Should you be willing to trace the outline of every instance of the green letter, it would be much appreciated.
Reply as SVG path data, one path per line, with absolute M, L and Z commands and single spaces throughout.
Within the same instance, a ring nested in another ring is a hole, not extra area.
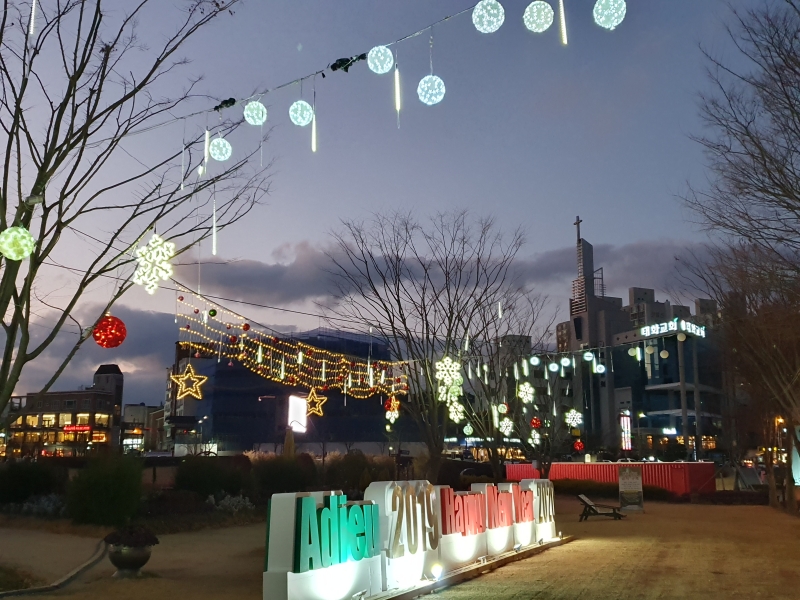
M 340 563 L 339 548 L 339 528 L 338 497 L 331 495 L 324 499 L 325 507 L 319 511 L 320 534 L 321 555 L 323 567 L 328 567 Z
M 360 505 L 354 505 L 350 507 L 348 519 L 348 527 L 350 534 L 350 550 L 353 560 L 357 561 L 364 558 L 366 549 L 365 538 L 364 516 Z
M 319 568 L 323 566 L 321 562 L 319 532 L 318 528 L 316 502 L 313 497 L 302 497 L 296 499 L 295 556 L 294 572 L 300 573 Z

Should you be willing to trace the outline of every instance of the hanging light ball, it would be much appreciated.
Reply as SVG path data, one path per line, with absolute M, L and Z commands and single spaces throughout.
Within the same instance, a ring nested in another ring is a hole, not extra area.
M 548 365 L 548 369 L 552 372 L 556 372 L 559 370 L 559 366 L 558 363 L 557 363 L 553 362 L 555 363 L 551 363 Z
M 238 337 L 235 335 L 231 335 L 233 336 L 230 336 L 229 340 L 231 344 L 236 344 L 238 341 Z
M 628 352 L 629 356 L 634 357 L 635 357 L 637 353 L 637 349 L 633 347 L 632 347 L 628 349 Z
M 251 327 L 250 326 L 248 323 L 244 323 L 242 326 L 243 331 L 247 331 L 250 330 Z
M 261 126 L 267 119 L 267 108 L 259 101 L 250 101 L 245 107 L 243 113 L 244 118 L 247 123 L 254 126 Z
M 564 357 L 560 360 L 561 366 L 565 367 L 569 367 L 571 365 L 571 361 L 569 357 Z
M 669 356 L 669 352 L 666 350 L 662 350 L 659 354 L 659 356 L 663 359 L 667 359 Z
M 370 70 L 377 74 L 385 74 L 389 72 L 394 65 L 394 58 L 390 49 L 385 46 L 376 46 L 370 50 L 367 57 L 368 65 Z
M 231 144 L 221 137 L 218 137 L 211 141 L 209 148 L 209 153 L 212 159 L 222 162 L 228 160 L 232 154 L 232 148 Z
M 417 91 L 420 101 L 427 105 L 435 105 L 442 101 L 445 95 L 445 85 L 442 79 L 437 76 L 430 75 L 423 78 L 419 83 Z
M 534 356 L 529 359 L 530 364 L 533 366 L 538 366 L 541 364 L 541 360 L 538 356 Z
M 471 424 L 467 423 L 464 427 L 463 429 L 463 433 L 467 436 L 471 436 L 474 432 L 474 430 Z
M 29 231 L 23 227 L 9 227 L 0 234 L 0 253 L 7 259 L 13 261 L 20 261 L 30 256 L 35 248 L 35 240 Z
M 477 30 L 482 33 L 492 33 L 497 31 L 503 24 L 505 17 L 504 10 L 501 4 L 496 0 L 481 0 L 475 7 L 472 14 L 473 23 Z
M 645 348 L 645 352 L 649 355 L 651 355 L 655 353 L 655 347 L 653 346 L 648 346 Z
M 597 0 L 594 7 L 593 16 L 596 23 L 600 26 L 609 30 L 613 30 L 622 23 L 626 14 L 626 4 L 625 0 Z
M 291 105 L 289 112 L 290 118 L 293 124 L 303 127 L 308 125 L 312 122 L 314 112 L 312 106 L 307 102 L 303 100 L 298 100 Z
M 548 2 L 538 0 L 531 3 L 524 12 L 523 21 L 526 28 L 535 33 L 541 33 L 547 30 L 553 24 L 555 14 L 553 9 Z
M 542 424 L 541 419 L 537 417 L 533 417 L 530 422 L 530 424 L 531 428 L 536 429 L 537 429 L 541 428 Z
M 97 323 L 92 332 L 92 337 L 98 345 L 106 349 L 120 346 L 126 338 L 127 332 L 126 328 L 122 320 L 116 317 L 107 314 Z
M 598 364 L 596 367 L 596 372 L 599 374 L 603 374 L 606 372 L 606 368 L 605 365 L 601 364 Z
M 583 359 L 587 362 L 591 362 L 594 358 L 594 354 L 591 352 L 586 351 L 583 355 Z
M 208 313 L 210 317 L 216 317 L 217 315 L 217 310 L 215 309 L 210 309 Z
M 580 440 L 576 440 L 573 444 L 573 446 L 574 450 L 578 452 L 583 451 L 585 447 L 584 443 Z
M 506 403 L 502 403 L 498 405 L 497 409 L 498 413 L 502 414 L 506 414 L 508 411 L 508 406 Z

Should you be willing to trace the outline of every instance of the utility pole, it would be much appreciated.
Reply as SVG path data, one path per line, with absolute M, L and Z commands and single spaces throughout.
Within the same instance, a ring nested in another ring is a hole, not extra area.
M 678 358 L 679 366 L 679 383 L 681 407 L 682 419 L 682 431 L 685 447 L 687 460 L 689 460 L 691 455 L 689 444 L 689 436 L 688 413 L 685 369 L 684 350 L 684 343 L 687 336 L 683 333 L 677 335 Z
M 700 459 L 703 448 L 702 443 L 702 430 L 701 417 L 702 413 L 701 398 L 699 387 L 699 371 L 698 348 L 697 338 L 694 336 L 692 345 L 693 359 L 693 392 L 696 417 L 696 434 L 695 447 L 697 459 Z

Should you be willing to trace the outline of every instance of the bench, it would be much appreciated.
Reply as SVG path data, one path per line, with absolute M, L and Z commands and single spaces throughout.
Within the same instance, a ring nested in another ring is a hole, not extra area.
M 617 507 L 608 505 L 596 504 L 589 499 L 584 495 L 578 495 L 577 497 L 584 506 L 583 511 L 580 516 L 579 522 L 586 520 L 592 516 L 604 516 L 613 518 L 615 520 L 620 520 L 626 516 L 626 515 L 620 513 L 620 507 Z

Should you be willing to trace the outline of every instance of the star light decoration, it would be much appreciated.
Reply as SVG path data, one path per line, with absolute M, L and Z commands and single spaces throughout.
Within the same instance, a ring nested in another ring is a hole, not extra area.
M 526 28 L 535 33 L 541 33 L 547 30 L 553 24 L 555 14 L 553 9 L 548 2 L 538 0 L 531 3 L 526 9 L 523 16 L 523 21 Z
M 574 409 L 572 409 L 565 414 L 565 420 L 568 425 L 573 428 L 577 428 L 582 424 L 583 420 L 582 414 Z
M 524 382 L 518 389 L 518 398 L 525 404 L 529 404 L 533 402 L 534 396 L 534 389 L 532 385 L 528 382 Z
M 593 11 L 593 16 L 596 23 L 600 26 L 609 30 L 614 30 L 617 26 L 621 24 L 625 17 L 626 13 L 626 4 L 625 0 L 598 0 L 595 5 Z
M 170 379 L 178 385 L 177 399 L 181 399 L 190 396 L 202 401 L 202 385 L 207 381 L 208 377 L 196 374 L 192 365 L 188 364 L 183 374 L 177 375 L 170 375 Z
M 513 421 L 507 417 L 500 421 L 498 428 L 505 436 L 509 436 L 513 431 Z
M 147 245 L 138 248 L 136 252 L 137 268 L 133 276 L 134 283 L 144 286 L 149 294 L 154 294 L 157 289 L 161 280 L 167 281 L 174 273 L 170 261 L 175 256 L 175 244 L 166 241 L 158 235 L 154 233 Z
M 313 387 L 309 393 L 306 400 L 307 402 L 307 415 L 311 415 L 313 414 L 322 417 L 324 413 L 322 407 L 327 400 L 327 397 L 318 395 Z
M 481 0 L 475 7 L 472 14 L 473 23 L 477 30 L 482 33 L 491 33 L 495 32 L 501 27 L 504 22 L 505 16 L 503 6 L 496 0 Z

